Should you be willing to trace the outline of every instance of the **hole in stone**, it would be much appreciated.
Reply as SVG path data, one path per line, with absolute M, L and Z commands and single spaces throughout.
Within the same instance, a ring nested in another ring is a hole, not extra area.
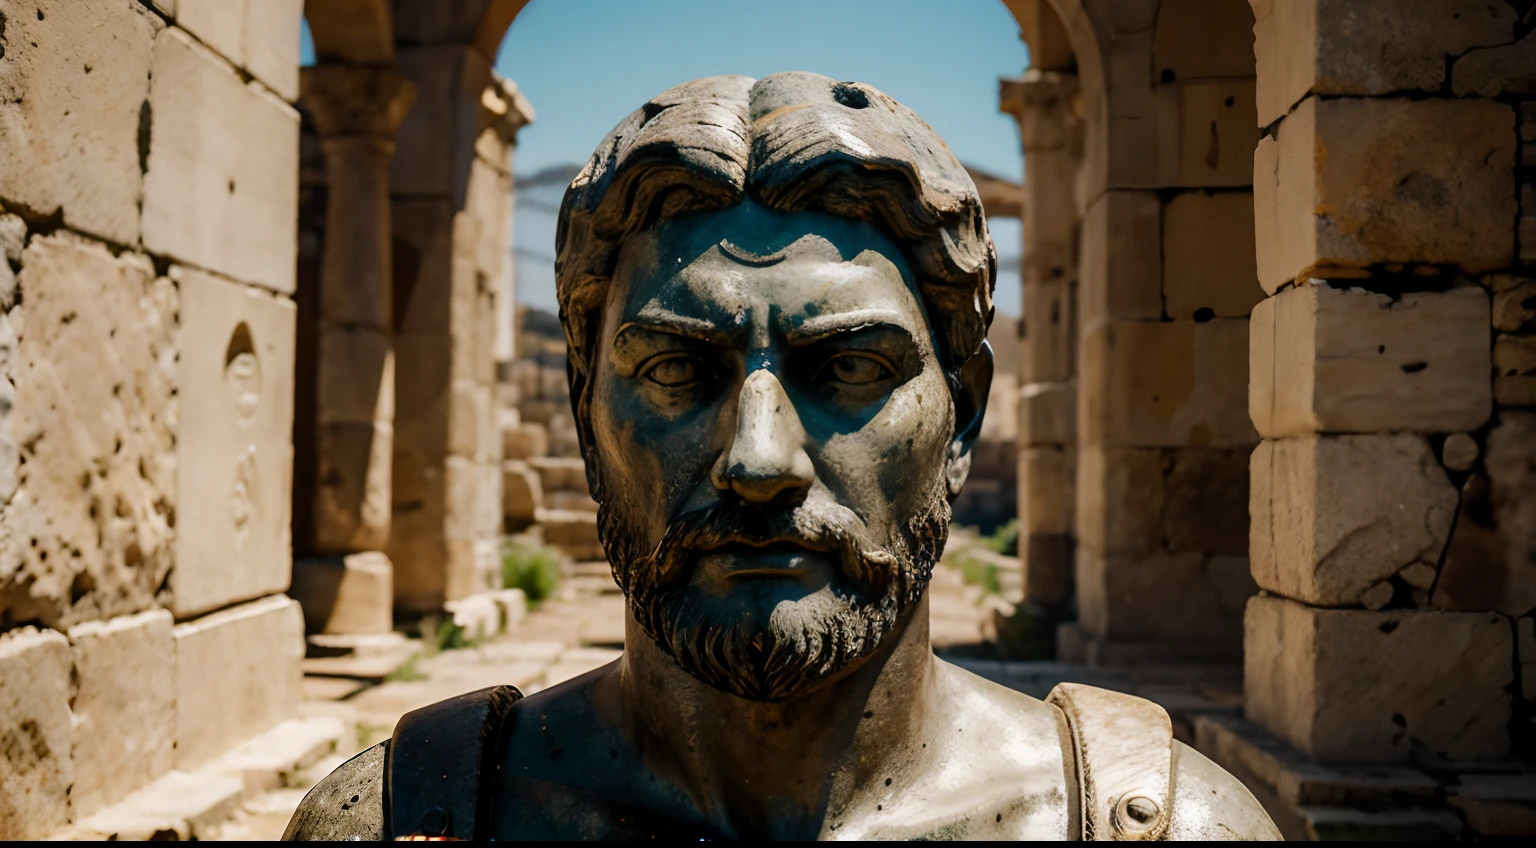
M 96 588 L 96 581 L 88 572 L 81 572 L 73 578 L 70 590 L 72 604 L 76 604 Z
M 1385 345 L 1379 345 L 1378 348 L 1378 353 L 1380 354 L 1384 353 L 1386 349 Z
M 1204 323 L 1212 320 L 1215 316 L 1214 309 L 1207 307 L 1201 307 L 1192 314 L 1196 323 Z
M 848 108 L 857 109 L 863 109 L 869 106 L 868 96 L 863 90 L 852 83 L 846 82 L 841 82 L 833 85 L 832 94 L 834 101 Z
M 1388 621 L 1381 624 L 1378 629 L 1385 634 L 1389 634 L 1395 631 L 1399 626 L 1400 622 L 1396 621 Z
M 228 180 L 228 192 L 231 194 L 235 193 L 236 189 L 236 181 L 232 178 Z
M 885 781 L 885 785 L 888 786 L 892 785 L 893 781 L 893 779 L 888 777 Z
M 1427 363 L 1423 362 L 1411 362 L 1400 365 L 1402 371 L 1406 374 L 1419 373 L 1427 368 Z
M 1392 714 L 1391 719 L 1392 723 L 1401 728 L 1406 728 L 1407 723 L 1405 717 L 1401 714 Z
M 1228 96 L 1230 97 L 1225 98 L 1224 105 L 1227 107 L 1233 107 L 1235 103 L 1235 98 L 1232 96 Z
M 1002 818 L 1001 814 L 1000 813 L 996 815 L 996 819 L 995 820 L 1000 823 Z
M 1160 79 L 1162 83 L 1171 83 L 1176 81 L 1176 74 L 1171 68 L 1165 68 L 1161 70 Z
M 232 333 L 226 349 L 224 366 L 227 368 L 237 356 L 248 353 L 254 354 L 254 346 L 252 336 L 247 323 L 241 321 Z
M 37 19 L 42 22 L 45 18 L 44 12 L 39 8 L 36 13 Z

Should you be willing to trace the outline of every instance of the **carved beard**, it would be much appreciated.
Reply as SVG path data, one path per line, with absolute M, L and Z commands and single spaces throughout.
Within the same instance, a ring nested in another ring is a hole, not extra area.
M 669 525 L 655 550 L 645 551 L 640 535 L 615 498 L 600 499 L 599 528 L 614 574 L 640 627 L 685 670 L 714 688 L 751 700 L 778 701 L 807 691 L 875 652 L 923 592 L 946 540 L 952 509 L 940 490 L 886 547 L 877 546 L 855 513 L 839 505 L 800 505 L 789 512 L 771 513 L 736 503 L 723 503 L 681 515 Z M 738 594 L 751 591 L 745 586 L 724 597 L 705 592 L 688 581 L 699 552 L 733 539 L 801 538 L 817 546 L 828 546 L 839 555 L 841 569 L 828 585 L 797 599 L 778 601 L 766 615 Z

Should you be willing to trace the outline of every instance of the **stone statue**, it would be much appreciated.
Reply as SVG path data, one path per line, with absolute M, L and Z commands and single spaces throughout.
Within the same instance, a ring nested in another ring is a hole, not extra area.
M 1278 839 L 1276 828 L 1242 784 L 1173 737 L 1161 708 L 1130 696 L 1064 683 L 1044 702 L 990 683 L 936 658 L 930 649 L 925 588 L 946 540 L 951 502 L 966 479 L 994 368 L 985 335 L 993 313 L 996 256 L 972 181 L 930 126 L 871 86 L 787 72 L 758 80 L 729 75 L 684 83 L 642 106 L 610 133 L 568 190 L 560 213 L 557 274 L 574 409 L 604 545 L 629 608 L 623 659 L 525 699 L 511 687 L 491 687 L 404 716 L 391 739 L 346 763 L 308 794 L 289 826 L 287 838 Z

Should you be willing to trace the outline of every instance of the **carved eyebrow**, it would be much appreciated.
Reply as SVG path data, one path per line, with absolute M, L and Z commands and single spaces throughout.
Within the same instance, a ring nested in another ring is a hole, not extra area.
M 698 340 L 721 347 L 732 346 L 742 333 L 742 327 L 723 326 L 708 320 L 679 315 L 663 309 L 644 308 L 634 320 L 622 324 L 615 333 L 615 343 L 625 342 L 630 335 L 647 333 L 679 336 Z
M 801 325 L 786 332 L 786 339 L 794 344 L 804 344 L 816 342 L 837 335 L 855 332 L 867 329 L 882 329 L 898 332 L 915 341 L 915 336 L 912 330 L 906 326 L 900 313 L 883 309 L 870 309 L 843 313 L 808 319 Z

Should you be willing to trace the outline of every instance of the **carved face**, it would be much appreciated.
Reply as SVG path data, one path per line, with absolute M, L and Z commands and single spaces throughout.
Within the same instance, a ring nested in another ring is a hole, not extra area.
M 590 410 L 592 451 L 598 474 L 601 527 L 615 573 L 641 626 L 685 668 L 708 684 L 744 697 L 779 700 L 848 670 L 883 644 L 922 592 L 947 530 L 946 471 L 954 484 L 955 407 L 939 361 L 928 315 L 900 249 L 873 225 L 811 212 L 781 213 L 750 202 L 725 210 L 678 217 L 626 243 L 609 293 L 593 363 Z

